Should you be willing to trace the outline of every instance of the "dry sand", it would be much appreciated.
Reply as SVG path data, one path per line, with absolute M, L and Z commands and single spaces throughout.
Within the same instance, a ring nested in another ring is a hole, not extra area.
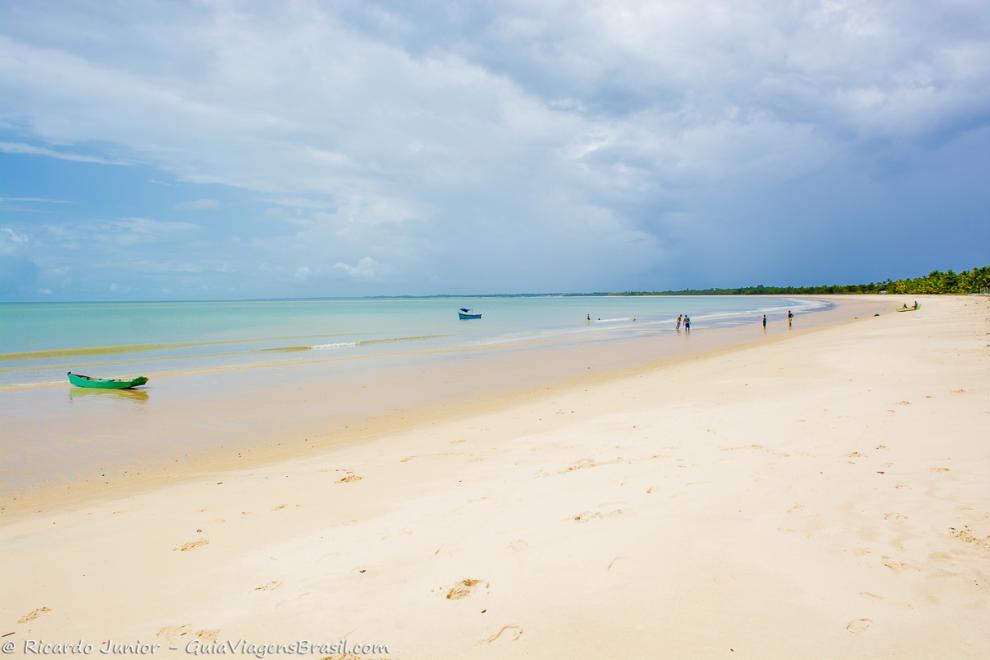
M 352 446 L 247 470 L 203 473 L 168 486 L 2 518 L 0 632 L 20 650 L 27 639 L 61 642 L 147 641 L 182 650 L 191 642 L 367 642 L 388 644 L 391 658 L 486 657 L 990 658 L 990 299 L 931 298 L 916 312 L 873 317 L 593 386 L 563 390 L 494 412 L 430 425 Z

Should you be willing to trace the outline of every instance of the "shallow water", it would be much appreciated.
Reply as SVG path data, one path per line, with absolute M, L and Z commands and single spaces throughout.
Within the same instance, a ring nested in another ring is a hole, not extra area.
M 497 296 L 478 298 L 339 299 L 217 302 L 54 303 L 0 303 L 0 387 L 62 381 L 67 370 L 103 377 L 137 374 L 148 375 L 300 359 L 306 352 L 319 361 L 329 352 L 367 357 L 401 351 L 470 350 L 495 345 L 534 341 L 569 343 L 626 338 L 645 331 L 674 333 L 673 323 L 678 313 L 690 314 L 695 329 L 746 324 L 767 313 L 771 319 L 781 318 L 789 308 L 802 313 L 827 307 L 826 303 L 793 299 L 746 297 Z M 483 319 L 460 321 L 456 313 L 461 306 L 483 313 Z

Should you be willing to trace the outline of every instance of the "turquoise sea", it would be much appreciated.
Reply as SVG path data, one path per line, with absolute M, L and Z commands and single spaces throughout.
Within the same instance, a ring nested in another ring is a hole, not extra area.
M 0 387 L 63 381 L 67 370 L 107 377 L 225 367 L 340 354 L 367 357 L 400 351 L 425 352 L 471 351 L 539 342 L 556 343 L 612 340 L 646 332 L 673 333 L 677 314 L 690 314 L 693 330 L 753 323 L 766 314 L 774 321 L 791 309 L 798 314 L 824 309 L 829 303 L 792 299 L 748 297 L 508 296 L 174 302 L 52 303 L 0 303 Z M 484 314 L 481 320 L 458 320 L 457 309 L 468 307 Z

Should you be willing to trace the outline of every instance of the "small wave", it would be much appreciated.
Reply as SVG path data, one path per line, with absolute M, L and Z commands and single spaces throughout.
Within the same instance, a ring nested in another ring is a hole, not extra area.
M 409 341 L 419 341 L 438 338 L 446 335 L 424 335 L 422 336 L 411 336 L 375 339 L 368 339 L 342 342 L 338 342 L 310 345 L 298 345 L 279 347 L 275 347 L 260 349 L 265 352 L 294 352 L 316 350 L 331 350 L 381 344 L 395 343 Z
M 447 335 L 436 335 L 408 336 L 402 337 L 375 339 L 361 340 L 357 342 L 357 345 L 362 346 L 387 343 L 394 343 L 408 341 L 419 341 L 440 338 Z

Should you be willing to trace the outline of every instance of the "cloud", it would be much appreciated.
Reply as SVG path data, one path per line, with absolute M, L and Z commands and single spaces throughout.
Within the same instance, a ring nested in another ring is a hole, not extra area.
M 186 237 L 189 233 L 194 232 L 198 229 L 197 225 L 185 222 L 165 221 L 160 221 L 147 218 L 131 217 L 97 224 L 93 228 L 98 234 L 98 240 L 107 242 L 122 246 L 128 246 L 143 243 L 150 243 L 170 239 Z
M 175 221 L 163 221 L 139 217 L 130 217 L 111 220 L 95 221 L 86 221 L 74 223 L 40 225 L 35 230 L 43 236 L 43 243 L 71 249 L 92 248 L 97 245 L 120 248 L 180 241 L 185 241 L 199 229 L 198 225 L 192 223 Z
M 32 197 L 0 197 L 0 204 L 15 203 L 28 203 L 51 204 L 67 204 L 72 203 L 66 200 Z
M 376 277 L 380 266 L 375 260 L 366 256 L 359 259 L 353 266 L 342 262 L 336 262 L 332 268 L 342 271 L 352 278 L 363 279 L 372 279 Z M 309 269 L 305 269 L 307 274 Z
M 28 238 L 20 234 L 8 227 L 0 227 L 0 254 L 8 254 L 13 252 L 18 248 L 28 243 Z
M 49 148 L 19 143 L 0 142 L 0 153 L 31 155 L 85 163 L 126 166 L 131 164 L 126 162 L 107 158 L 53 150 Z M 39 201 L 41 200 L 27 198 L 23 201 Z
M 176 205 L 176 208 L 180 210 L 211 210 L 219 208 L 220 202 L 214 199 L 196 199 L 183 202 Z

